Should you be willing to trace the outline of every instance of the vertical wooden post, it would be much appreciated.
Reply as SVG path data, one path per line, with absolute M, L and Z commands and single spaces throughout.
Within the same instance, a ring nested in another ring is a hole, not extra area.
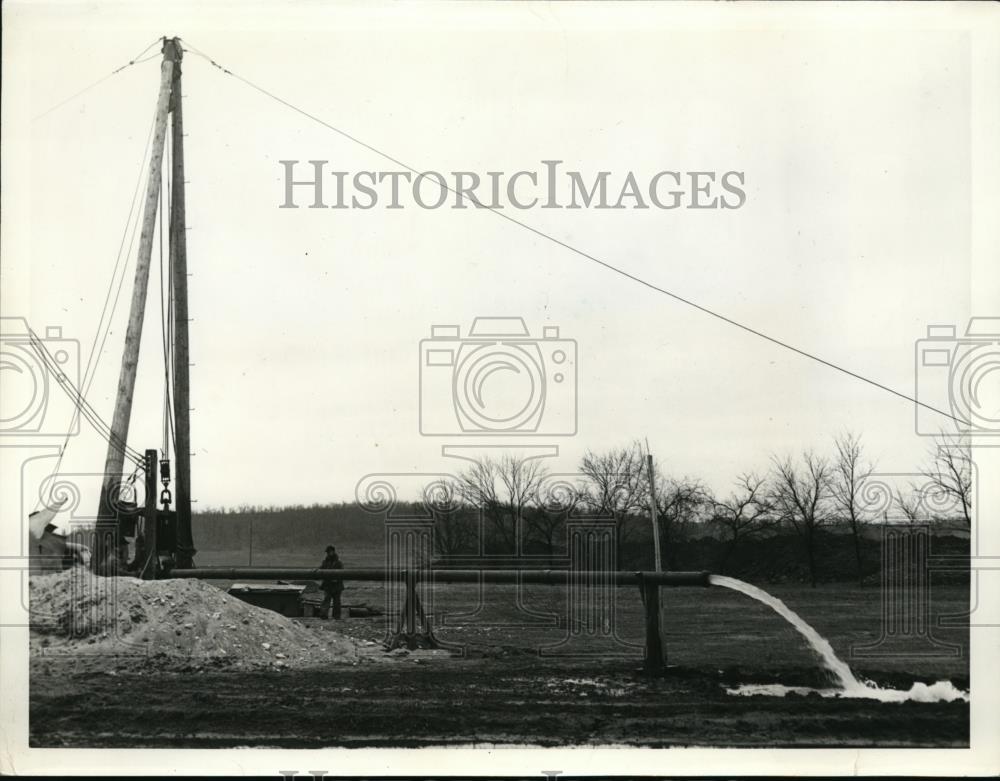
M 416 602 L 416 615 L 420 619 L 422 631 L 421 636 L 422 641 L 426 646 L 434 648 L 438 647 L 437 641 L 434 635 L 430 620 L 427 615 L 415 589 L 414 594 Z
M 656 494 L 653 458 L 652 454 L 647 452 L 647 466 L 649 489 L 649 500 L 654 548 L 654 568 L 656 572 L 661 572 L 662 568 L 658 519 L 658 514 L 656 502 Z
M 104 472 L 97 518 L 96 548 L 92 556 L 92 570 L 98 574 L 104 574 L 110 570 L 108 558 L 111 554 L 117 558 L 117 551 L 107 551 L 107 533 L 116 530 L 116 515 L 113 504 L 113 495 L 117 492 L 123 470 L 146 302 L 150 263 L 161 183 L 161 170 L 174 64 L 171 59 L 165 57 L 161 67 L 160 87 L 156 107 L 153 137 L 132 298 Z
M 404 608 L 406 616 L 406 622 L 405 629 L 408 643 L 415 643 L 416 637 L 417 602 L 416 583 L 416 571 L 412 570 L 408 570 L 405 574 L 406 582 L 406 596 Z
M 385 521 L 386 581 L 386 632 L 385 645 L 390 651 L 403 645 L 410 649 L 435 646 L 426 611 L 421 603 L 417 588 L 420 582 L 430 582 L 430 562 L 434 547 L 434 518 L 403 517 L 396 519 L 391 518 L 387 511 Z M 390 627 L 392 615 L 398 616 L 394 629 Z M 418 618 L 423 628 L 422 633 L 417 629 Z M 429 588 L 425 593 L 429 599 L 433 598 Z
M 166 41 L 166 56 L 173 61 L 171 100 L 172 182 L 169 234 L 169 249 L 172 272 L 171 277 L 171 291 L 173 299 L 173 394 L 176 446 L 175 451 L 176 485 L 177 541 L 176 559 L 178 567 L 193 567 L 195 550 L 192 537 L 191 514 L 190 420 L 188 302 L 185 199 L 185 184 L 181 68 L 183 50 L 177 38 Z
M 143 519 L 143 528 L 144 550 L 139 552 L 142 557 L 139 575 L 144 580 L 155 579 L 158 575 L 159 566 L 157 533 L 158 495 L 157 471 L 158 465 L 158 455 L 156 449 L 146 449 L 145 454 L 145 470 L 146 474 L 145 487 L 146 492 Z
M 645 615 L 645 669 L 647 673 L 657 674 L 663 671 L 665 664 L 665 656 L 661 637 L 659 592 L 660 588 L 658 584 L 644 580 L 640 586 L 642 593 Z
M 649 487 L 649 501 L 653 536 L 654 554 L 654 568 L 657 573 L 662 572 L 662 559 L 657 506 L 654 462 L 647 439 L 646 443 L 647 453 L 647 468 Z M 660 630 L 661 620 L 660 590 L 659 586 L 652 586 L 653 599 L 648 599 L 648 595 L 644 595 L 647 613 L 647 669 L 650 669 L 650 629 L 648 625 L 650 604 L 655 602 L 655 639 L 656 669 L 662 669 L 665 663 L 665 654 L 663 650 Z

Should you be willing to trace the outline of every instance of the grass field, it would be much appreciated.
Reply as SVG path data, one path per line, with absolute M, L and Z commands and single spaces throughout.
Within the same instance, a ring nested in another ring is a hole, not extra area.
M 764 588 L 797 612 L 829 640 L 837 654 L 863 675 L 902 673 L 917 679 L 936 676 L 968 681 L 968 630 L 962 617 L 969 607 L 968 589 L 961 586 L 932 584 L 930 605 L 932 637 L 954 648 L 939 650 L 915 637 L 887 641 L 883 652 L 859 654 L 860 647 L 877 643 L 882 636 L 882 598 L 880 588 L 841 583 L 810 588 L 806 585 L 763 584 Z M 715 664 L 722 667 L 754 663 L 764 671 L 776 665 L 808 669 L 818 666 L 813 655 L 796 631 L 768 608 L 743 595 L 719 588 L 663 589 L 664 633 L 671 665 Z M 490 651 L 529 652 L 560 641 L 570 634 L 565 588 L 549 586 L 506 587 L 455 584 L 435 587 L 425 606 L 436 615 L 437 634 L 442 641 L 468 646 L 470 652 Z M 614 610 L 616 640 L 609 643 L 602 639 L 587 641 L 587 631 L 576 632 L 585 654 L 606 651 L 642 656 L 643 614 L 638 589 L 622 588 L 615 591 Z M 348 583 L 344 603 L 365 603 L 384 608 L 387 596 L 381 583 Z M 384 555 L 377 549 L 345 550 L 345 565 L 360 568 L 385 566 Z M 240 565 L 246 561 L 246 551 L 199 552 L 199 566 Z M 315 567 L 315 556 L 276 551 L 258 565 Z M 381 639 L 387 622 L 381 619 L 347 620 L 344 624 L 356 636 Z
M 139 676 L 124 670 L 65 667 L 32 676 L 31 707 L 33 745 L 179 746 L 258 745 L 313 747 L 329 745 L 422 745 L 485 742 L 543 745 L 621 743 L 641 745 L 824 746 L 963 746 L 968 742 L 968 704 L 884 703 L 803 696 L 732 697 L 725 687 L 750 682 L 825 687 L 831 681 L 803 639 L 770 609 L 738 593 L 719 588 L 663 589 L 664 633 L 669 666 L 665 677 L 651 678 L 642 674 L 643 609 L 636 589 L 615 590 L 613 633 L 578 623 L 581 613 L 568 611 L 566 589 L 555 587 L 440 585 L 424 595 L 440 640 L 452 651 L 385 656 L 374 645 L 374 664 L 269 673 L 230 673 L 204 670 Z M 968 689 L 968 632 L 960 620 L 947 627 L 935 626 L 941 617 L 963 614 L 968 604 L 967 589 L 951 585 L 932 589 L 931 624 L 935 640 L 952 646 L 934 647 L 926 636 L 900 636 L 880 646 L 882 611 L 880 589 L 841 585 L 809 587 L 781 585 L 767 588 L 814 626 L 859 676 L 896 688 L 945 679 Z M 364 640 L 381 641 L 395 616 L 305 622 Z M 389 606 L 382 583 L 348 583 L 344 603 Z M 316 566 L 315 557 L 287 555 L 256 564 Z M 199 564 L 242 564 L 229 553 L 199 556 Z M 350 556 L 348 566 L 381 566 L 378 554 Z M 857 650 L 865 644 L 877 646 L 863 658 Z

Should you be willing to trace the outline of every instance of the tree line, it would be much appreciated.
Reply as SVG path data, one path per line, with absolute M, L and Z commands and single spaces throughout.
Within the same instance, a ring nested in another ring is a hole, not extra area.
M 543 460 L 512 453 L 482 458 L 450 478 L 428 483 L 420 496 L 395 508 L 433 521 L 435 554 L 444 563 L 485 556 L 497 558 L 535 557 L 542 562 L 566 557 L 568 523 L 596 521 L 613 530 L 617 567 L 624 569 L 650 568 L 654 559 L 652 518 L 654 508 L 661 555 L 666 569 L 707 568 L 725 574 L 778 556 L 773 568 L 797 566 L 815 586 L 835 544 L 841 554 L 849 547 L 851 564 L 838 560 L 837 568 L 861 580 L 872 557 L 872 529 L 884 523 L 929 524 L 946 532 L 969 532 L 972 512 L 972 468 L 969 447 L 960 440 L 943 434 L 935 439 L 922 468 L 913 477 L 890 481 L 881 478 L 858 433 L 846 432 L 835 437 L 827 451 L 771 454 L 766 470 L 737 474 L 729 491 L 717 495 L 699 478 L 671 473 L 636 440 L 607 450 L 586 452 L 572 475 L 554 472 Z M 207 510 L 195 516 L 196 542 L 201 549 L 245 550 L 252 534 L 254 551 L 308 548 L 332 540 L 373 548 L 384 544 L 385 527 L 369 512 L 354 502 L 294 507 L 256 507 Z
M 858 434 L 847 432 L 835 437 L 828 455 L 810 449 L 797 454 L 773 454 L 766 472 L 749 471 L 738 475 L 727 495 L 718 496 L 697 478 L 669 473 L 654 458 L 651 465 L 641 442 L 583 455 L 575 480 L 551 472 L 541 460 L 510 454 L 479 460 L 451 480 L 426 487 L 423 502 L 434 511 L 437 553 L 445 557 L 466 554 L 479 539 L 486 554 L 529 553 L 555 556 L 565 543 L 565 524 L 572 518 L 602 518 L 614 523 L 619 568 L 635 566 L 636 550 L 654 545 L 651 524 L 654 506 L 661 556 L 669 568 L 682 568 L 683 543 L 699 537 L 713 537 L 719 554 L 713 568 L 725 574 L 735 553 L 752 540 L 789 534 L 797 538 L 810 583 L 817 584 L 823 535 L 831 529 L 850 536 L 856 577 L 863 577 L 867 529 L 879 523 L 928 523 L 946 531 L 967 532 L 971 526 L 972 480 L 970 451 L 959 439 L 938 436 L 919 475 L 901 484 L 875 479 L 876 469 Z

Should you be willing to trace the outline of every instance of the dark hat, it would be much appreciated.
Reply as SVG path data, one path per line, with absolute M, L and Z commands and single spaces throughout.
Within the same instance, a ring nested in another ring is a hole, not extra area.
M 332 545 L 328 545 L 325 550 L 325 552 L 329 553 L 333 552 L 334 553 L 336 552 L 336 548 Z

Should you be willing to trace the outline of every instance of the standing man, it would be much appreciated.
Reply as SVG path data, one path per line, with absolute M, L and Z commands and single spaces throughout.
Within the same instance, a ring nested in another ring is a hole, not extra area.
M 328 611 L 332 602 L 332 617 L 338 621 L 341 617 L 341 593 L 344 587 L 341 579 L 324 579 L 320 585 L 325 595 L 320 610 L 320 614 L 323 619 L 329 618 Z M 342 569 L 343 565 L 338 556 L 334 546 L 330 545 L 325 549 L 326 555 L 320 566 L 321 569 Z

